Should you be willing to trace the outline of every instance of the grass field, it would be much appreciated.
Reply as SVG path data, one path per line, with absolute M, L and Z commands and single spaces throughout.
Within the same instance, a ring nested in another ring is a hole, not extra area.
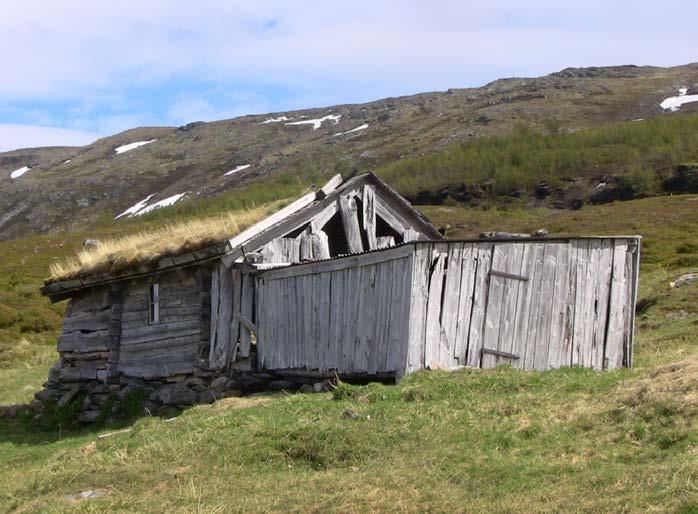
M 521 372 L 506 367 L 488 371 L 420 372 L 396 386 L 373 384 L 361 387 L 343 384 L 332 393 L 260 396 L 222 400 L 214 405 L 194 407 L 175 419 L 141 418 L 127 432 L 100 439 L 113 426 L 70 432 L 39 432 L 15 421 L 0 420 L 0 510 L 11 512 L 344 512 L 400 511 L 405 512 L 525 512 L 697 512 L 698 500 L 698 282 L 674 290 L 667 284 L 681 273 L 698 270 L 698 195 L 651 198 L 584 208 L 578 211 L 528 210 L 515 204 L 507 208 L 476 210 L 457 207 L 430 207 L 423 210 L 438 224 L 452 224 L 451 237 L 467 237 L 486 230 L 530 231 L 544 226 L 553 233 L 598 234 L 640 233 L 644 238 L 635 368 L 604 373 L 575 368 L 546 372 Z M 1 242 L 0 335 L 0 403 L 27 401 L 43 380 L 54 357 L 53 346 L 62 306 L 51 306 L 35 292 L 54 257 L 71 253 L 85 237 L 85 233 Z M 93 499 L 68 498 L 89 489 L 103 495 Z M 356 411 L 358 420 L 343 417 L 347 408 Z

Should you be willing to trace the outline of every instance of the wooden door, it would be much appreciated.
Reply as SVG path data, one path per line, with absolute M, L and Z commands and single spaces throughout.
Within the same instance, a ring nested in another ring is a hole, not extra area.
M 481 367 L 488 368 L 507 363 L 517 368 L 543 370 L 570 364 L 572 332 L 569 292 L 571 283 L 575 282 L 574 274 L 570 275 L 570 246 L 567 242 L 503 243 L 494 245 L 489 273 L 481 358 Z

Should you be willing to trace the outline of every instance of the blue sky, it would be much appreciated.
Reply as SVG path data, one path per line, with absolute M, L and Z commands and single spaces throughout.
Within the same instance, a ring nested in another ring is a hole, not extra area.
M 453 87 L 478 86 L 498 78 L 514 76 L 539 76 L 570 66 L 596 66 L 618 64 L 678 65 L 698 61 L 696 46 L 698 2 L 679 0 L 663 3 L 644 1 L 534 1 L 494 0 L 479 2 L 446 0 L 414 1 L 318 1 L 130 0 L 3 0 L 0 18 L 0 43 L 3 71 L 0 81 L 0 151 L 22 147 L 67 144 L 86 144 L 99 137 L 142 125 L 180 125 L 188 122 L 368 100 Z

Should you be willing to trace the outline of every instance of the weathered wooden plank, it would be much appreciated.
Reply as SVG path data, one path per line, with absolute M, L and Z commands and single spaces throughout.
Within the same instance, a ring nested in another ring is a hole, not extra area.
M 369 250 L 378 249 L 376 233 L 376 220 L 375 197 L 375 192 L 373 186 L 369 185 L 365 185 L 363 188 L 362 208 L 363 206 L 363 225 L 366 233 Z
M 540 246 L 534 243 L 522 244 L 521 268 L 520 276 L 526 277 L 526 280 L 520 283 L 515 311 L 515 317 L 510 336 L 511 340 L 511 344 L 509 347 L 509 353 L 520 356 L 519 358 L 509 362 L 514 367 L 521 368 L 523 365 L 527 339 L 527 334 L 530 318 L 530 306 L 532 299 L 533 284 L 532 280 L 534 271 L 536 253 Z
M 567 323 L 569 295 L 570 251 L 570 244 L 564 243 L 552 243 L 559 245 L 556 274 L 553 295 L 551 299 L 552 308 L 551 315 L 551 322 L 547 363 L 547 369 L 556 368 L 569 365 L 571 357 L 571 347 L 570 342 L 565 336 L 565 327 Z
M 359 225 L 356 202 L 353 196 L 344 194 L 339 196 L 339 208 L 348 248 L 350 253 L 359 253 L 363 251 L 363 245 Z
M 400 276 L 401 280 L 400 295 L 393 292 L 392 301 L 393 307 L 391 311 L 391 351 L 388 355 L 386 369 L 395 370 L 397 380 L 401 380 L 408 368 L 408 356 L 410 340 L 411 314 L 412 301 L 411 303 L 415 255 L 413 253 L 403 258 L 403 271 Z M 395 312 L 399 315 L 393 318 Z
M 265 280 L 275 280 L 290 277 L 316 273 L 333 271 L 371 265 L 390 260 L 410 255 L 414 252 L 414 247 L 406 245 L 379 252 L 374 252 L 358 255 L 353 255 L 335 259 L 328 261 L 315 262 L 278 269 L 265 271 Z
M 460 267 L 460 283 L 457 291 L 458 301 L 458 305 L 453 353 L 454 360 L 458 365 L 466 365 L 466 354 L 472 313 L 474 292 L 477 264 L 477 247 L 471 243 L 463 243 L 461 247 L 461 258 L 460 263 L 455 263 L 455 265 Z
M 534 245 L 532 253 L 533 267 L 530 279 L 527 284 L 531 292 L 527 318 L 528 322 L 526 327 L 524 349 L 519 352 L 523 360 L 522 369 L 534 369 L 539 337 L 538 330 L 538 319 L 544 303 L 548 300 L 541 295 L 544 276 L 544 265 L 546 245 L 542 243 Z
M 448 246 L 445 263 L 445 278 L 442 295 L 443 301 L 441 306 L 439 344 L 439 354 L 438 361 L 449 369 L 456 366 L 455 353 L 456 339 L 461 291 L 461 284 L 463 243 L 456 243 Z
M 301 233 L 298 237 L 299 247 L 299 258 L 300 262 L 313 260 L 313 251 L 311 237 L 310 227 L 309 227 Z
M 508 254 L 506 271 L 500 276 L 505 282 L 505 289 L 501 312 L 499 340 L 497 342 L 497 349 L 502 353 L 496 357 L 496 364 L 515 364 L 506 356 L 511 354 L 516 343 L 515 339 L 518 323 L 520 323 L 519 297 L 525 294 L 525 288 L 529 278 L 522 275 L 523 261 L 523 253 L 528 245 L 520 244 L 513 245 L 505 245 Z
M 74 332 L 64 333 L 58 336 L 58 343 L 57 348 L 59 352 L 82 352 L 107 351 L 111 341 L 110 331 L 106 329 L 89 333 Z
M 127 346 L 134 345 L 154 343 L 158 341 L 170 339 L 174 337 L 195 337 L 199 332 L 199 327 L 193 326 L 192 328 L 186 329 L 179 329 L 174 331 L 166 332 L 167 331 L 158 332 L 144 336 L 134 337 L 128 337 L 122 334 L 121 345 L 122 349 Z
M 313 192 L 306 195 L 297 200 L 249 228 L 245 230 L 233 238 L 228 241 L 232 248 L 236 248 L 245 243 L 253 237 L 278 224 L 286 218 L 299 211 L 314 202 L 318 197 L 317 193 Z M 323 198 L 335 190 L 342 181 L 341 175 L 336 175 L 321 189 Z
M 63 321 L 63 331 L 67 332 L 83 330 L 92 330 L 90 331 L 108 329 L 111 312 L 110 307 L 96 312 L 85 312 L 71 316 Z
M 589 291 L 593 286 L 590 282 L 590 276 L 591 256 L 594 250 L 590 247 L 591 241 L 589 240 L 575 242 L 577 246 L 576 281 L 575 314 L 574 334 L 572 356 L 572 365 L 584 365 L 585 361 L 585 356 L 590 350 L 588 334 L 592 330 L 588 325 L 592 322 L 591 313 L 591 303 Z
M 336 202 L 332 202 L 319 213 L 314 216 L 310 224 L 312 232 L 317 232 L 323 229 L 328 222 L 338 211 L 338 205 Z
M 639 271 L 641 247 L 641 238 L 637 237 L 628 239 L 628 251 L 633 254 L 631 271 L 632 277 L 629 330 L 629 338 L 626 357 L 624 361 L 624 366 L 632 367 L 634 358 L 634 346 L 635 324 L 637 298 L 639 285 Z
M 492 243 L 486 244 L 477 244 L 476 248 L 477 260 L 472 311 L 469 336 L 468 335 L 467 356 L 467 365 L 475 367 L 481 366 L 481 349 L 483 345 L 483 341 L 485 318 L 485 311 L 488 300 L 488 294 L 489 272 L 491 268 L 492 252 Z
M 320 230 L 310 234 L 310 238 L 312 250 L 312 256 L 314 260 L 329 259 L 330 257 L 329 240 L 327 235 L 324 231 Z
M 395 240 L 393 236 L 380 236 L 376 238 L 376 248 L 379 249 L 383 249 L 395 246 Z
M 252 320 L 254 309 L 255 296 L 254 277 L 248 274 L 243 274 L 241 288 L 240 313 L 236 314 L 236 318 L 246 329 L 240 331 L 240 346 L 238 354 L 240 358 L 249 358 L 252 338 L 251 333 L 257 334 L 257 328 Z
M 403 232 L 403 241 L 406 242 L 418 241 L 422 238 L 422 234 L 419 232 L 411 228 L 409 228 Z
M 482 348 L 498 348 L 498 343 L 499 337 L 502 307 L 505 297 L 504 295 L 507 284 L 507 280 L 496 275 L 489 274 L 489 283 L 484 321 L 483 343 Z M 501 244 L 494 244 L 491 265 L 491 269 L 506 269 L 508 256 L 507 247 Z M 488 368 L 496 366 L 497 362 L 496 357 L 490 354 L 482 354 L 482 368 Z
M 626 310 L 627 286 L 628 276 L 626 264 L 628 245 L 627 240 L 615 240 L 614 245 L 613 267 L 611 281 L 609 315 L 605 349 L 605 369 L 613 369 L 623 366 L 624 347 L 626 343 L 625 322 Z
M 612 242 L 608 240 L 601 240 L 596 248 L 598 256 L 595 260 L 597 267 L 595 274 L 592 309 L 592 324 L 590 336 L 590 344 L 589 361 L 584 364 L 599 370 L 603 369 L 604 347 L 607 323 L 609 294 L 610 293 L 613 253 Z
M 445 363 L 439 362 L 439 352 L 441 333 L 441 326 L 440 322 L 444 269 L 446 259 L 448 255 L 445 248 L 439 245 L 434 245 L 434 249 L 431 256 L 432 260 L 428 289 L 424 358 L 424 367 L 445 367 Z
M 558 261 L 559 245 L 555 244 L 545 245 L 545 252 L 543 264 L 543 279 L 541 285 L 540 295 L 542 300 L 539 304 L 536 322 L 537 326 L 536 331 L 537 337 L 533 340 L 535 347 L 535 353 L 533 367 L 537 370 L 543 370 L 547 369 L 549 346 L 549 342 L 553 310 L 551 300 L 554 293 L 555 283 L 557 276 L 557 265 Z
M 183 330 L 199 329 L 199 324 L 198 320 L 187 320 L 182 322 L 164 323 L 153 325 L 132 327 L 124 326 L 122 330 L 122 340 L 132 340 L 136 338 L 158 336 L 165 333 L 171 333 Z
M 190 362 L 184 362 L 178 363 L 174 362 L 166 363 L 161 363 L 158 359 L 154 359 L 154 362 L 136 363 L 126 363 L 118 370 L 126 376 L 141 378 L 148 380 L 170 377 L 177 375 L 191 374 L 194 370 L 194 365 Z

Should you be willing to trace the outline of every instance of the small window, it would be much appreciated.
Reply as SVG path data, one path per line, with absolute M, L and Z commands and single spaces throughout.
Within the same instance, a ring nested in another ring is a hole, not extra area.
M 159 315 L 159 284 L 152 284 L 149 288 L 149 324 L 156 324 L 160 322 Z

